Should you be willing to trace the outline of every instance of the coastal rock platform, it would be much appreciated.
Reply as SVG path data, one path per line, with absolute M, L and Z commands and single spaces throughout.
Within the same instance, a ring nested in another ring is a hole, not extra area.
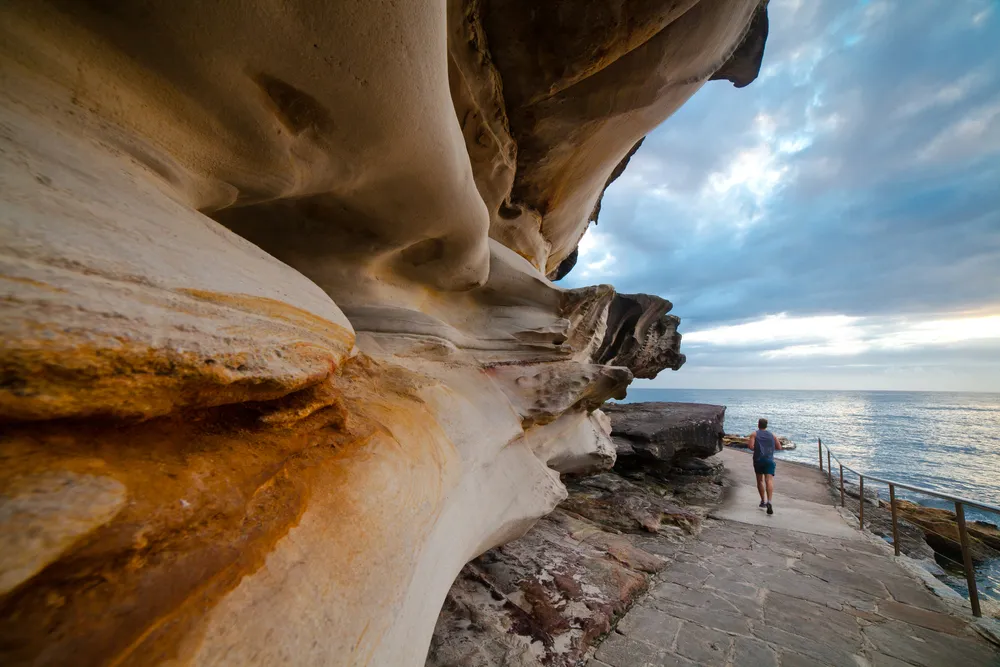
M 937 667 L 944 665 L 1000 665 L 1000 650 L 975 631 L 971 616 L 957 614 L 892 559 L 891 552 L 850 530 L 840 537 L 821 532 L 833 520 L 821 502 L 827 491 L 820 471 L 784 461 L 778 463 L 774 516 L 754 512 L 752 521 L 732 520 L 736 503 L 747 503 L 741 487 L 754 493 L 748 455 L 727 448 L 722 454 L 734 492 L 705 524 L 699 539 L 682 543 L 654 579 L 649 592 L 618 623 L 588 663 L 589 667 L 638 667 L 646 665 L 795 666 L 806 667 L 856 665 Z M 813 522 L 792 521 L 791 507 L 803 514 L 814 512 Z

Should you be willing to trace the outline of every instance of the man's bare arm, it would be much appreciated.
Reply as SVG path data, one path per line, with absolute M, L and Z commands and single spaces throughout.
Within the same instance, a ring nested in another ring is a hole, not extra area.
M 776 450 L 782 450 L 783 448 L 780 441 L 779 437 L 775 434 L 772 433 L 773 436 L 775 441 L 775 446 Z
M 749 449 L 753 450 L 755 446 L 755 437 L 756 433 L 755 432 L 750 434 L 748 438 L 747 445 Z

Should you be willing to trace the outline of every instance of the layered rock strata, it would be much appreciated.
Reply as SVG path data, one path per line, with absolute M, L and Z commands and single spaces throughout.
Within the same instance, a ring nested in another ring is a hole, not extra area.
M 520 2 L 395 2 L 196 3 L 189 0 L 114 3 L 12 0 L 0 6 L 0 230 L 0 494 L 0 659 L 4 664 L 415 665 L 422 664 L 438 610 L 457 572 L 472 558 L 523 533 L 567 495 L 558 474 L 610 466 L 615 455 L 599 405 L 622 392 L 633 376 L 680 365 L 676 324 L 663 300 L 631 295 L 624 311 L 610 286 L 560 290 L 545 277 L 573 252 L 612 173 L 638 140 L 716 73 L 756 71 L 763 40 L 758 0 L 694 0 L 637 7 L 626 1 L 585 2 L 550 16 Z
M 678 478 L 608 472 L 567 481 L 569 497 L 521 538 L 485 553 L 464 567 L 446 599 L 436 627 L 427 662 L 428 667 L 491 667 L 498 665 L 525 667 L 571 667 L 579 664 L 647 590 L 652 576 L 666 565 L 680 544 L 699 532 L 705 515 L 721 495 L 712 480 L 702 477 L 697 484 L 708 501 L 688 506 L 678 488 L 685 486 Z
M 669 471 L 678 469 L 696 471 L 706 467 L 700 460 L 713 456 L 722 450 L 724 431 L 725 406 L 689 403 L 648 402 L 607 404 L 604 409 L 611 422 L 611 436 L 616 448 L 619 467 Z
M 613 471 L 567 479 L 568 498 L 520 539 L 490 551 L 466 565 L 450 591 L 436 627 L 427 666 L 490 667 L 494 665 L 568 667 L 579 664 L 646 591 L 651 577 L 663 568 L 685 538 L 698 534 L 704 517 L 723 496 L 722 463 L 713 459 L 723 425 L 723 406 L 667 403 L 606 404 L 604 411 L 611 416 L 612 437 L 619 446 L 619 459 Z M 664 447 L 657 452 L 665 456 L 667 446 L 673 453 L 662 460 L 623 455 L 621 429 L 626 424 Z

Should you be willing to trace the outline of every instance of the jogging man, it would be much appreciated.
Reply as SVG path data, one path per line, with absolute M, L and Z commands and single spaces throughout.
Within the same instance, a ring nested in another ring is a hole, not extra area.
M 773 514 L 772 502 L 773 488 L 773 480 L 776 466 L 774 458 L 774 451 L 782 449 L 777 437 L 767 429 L 768 421 L 764 417 L 758 420 L 758 430 L 751 434 L 748 439 L 748 446 L 753 452 L 753 465 L 761 501 L 759 507 L 766 508 L 767 514 Z

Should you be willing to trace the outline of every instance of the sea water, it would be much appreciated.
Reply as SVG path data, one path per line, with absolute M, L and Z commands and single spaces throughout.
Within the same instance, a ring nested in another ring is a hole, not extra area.
M 758 418 L 767 418 L 771 432 L 791 439 L 797 446 L 796 450 L 777 452 L 776 457 L 818 465 L 817 439 L 830 446 L 845 464 L 865 473 L 1000 506 L 1000 394 L 935 392 L 718 390 L 651 389 L 631 387 L 624 402 L 659 401 L 706 403 L 726 406 L 725 432 L 746 436 L 756 428 Z M 980 596 L 1000 600 L 1000 562 L 994 561 L 977 568 Z M 925 505 L 955 510 L 951 502 L 899 489 L 898 496 Z M 1000 525 L 1000 515 L 967 507 L 966 515 L 969 520 L 979 519 Z M 964 589 L 961 583 L 952 579 L 949 583 Z M 880 495 L 888 497 L 883 487 Z

